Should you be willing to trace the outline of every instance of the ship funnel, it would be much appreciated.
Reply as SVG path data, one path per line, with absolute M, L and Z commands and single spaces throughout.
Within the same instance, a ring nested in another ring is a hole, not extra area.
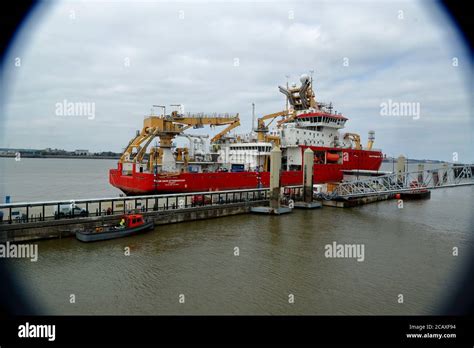
M 368 142 L 367 149 L 370 150 L 372 149 L 374 141 L 375 141 L 375 131 L 371 130 L 368 133 Z

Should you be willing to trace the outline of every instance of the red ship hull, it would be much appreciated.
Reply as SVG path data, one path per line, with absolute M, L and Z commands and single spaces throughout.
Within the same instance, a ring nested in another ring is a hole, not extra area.
M 162 174 L 142 173 L 134 172 L 130 175 L 123 175 L 120 162 L 118 169 L 111 169 L 109 173 L 109 183 L 118 188 L 128 195 L 139 195 L 173 193 L 197 192 L 248 189 L 269 186 L 270 172 L 221 172 L 199 173 Z M 309 147 L 313 150 L 322 151 L 335 151 L 342 152 L 343 158 L 342 163 L 314 164 L 314 183 L 338 182 L 342 180 L 343 176 L 342 170 L 379 170 L 383 157 L 381 151 L 375 151 L 348 149 Z M 281 175 L 281 186 L 302 185 L 303 175 L 301 170 L 295 171 L 283 171 Z M 301 147 L 303 152 L 306 147 Z

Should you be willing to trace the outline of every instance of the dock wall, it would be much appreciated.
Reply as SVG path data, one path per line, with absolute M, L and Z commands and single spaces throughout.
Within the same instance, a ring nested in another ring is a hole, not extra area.
M 32 222 L 9 224 L 4 224 L 0 226 L 0 243 L 11 242 L 24 242 L 45 239 L 70 237 L 75 235 L 75 231 L 85 229 L 93 229 L 104 224 L 117 224 L 120 220 L 120 215 L 112 215 L 110 216 L 99 216 Z M 257 200 L 249 202 L 241 202 L 222 205 L 215 205 L 195 207 L 171 210 L 146 212 L 142 213 L 146 218 L 154 220 L 155 226 L 182 222 L 186 222 L 241 214 L 249 212 L 252 206 L 257 206 L 268 205 L 268 200 Z

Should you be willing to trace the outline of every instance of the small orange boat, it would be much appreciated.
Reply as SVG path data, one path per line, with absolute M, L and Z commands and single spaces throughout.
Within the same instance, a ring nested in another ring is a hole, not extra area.
M 83 242 L 89 242 L 113 239 L 118 238 L 125 237 L 137 234 L 141 232 L 152 230 L 154 227 L 154 221 L 145 221 L 143 215 L 139 214 L 127 214 L 122 217 L 119 226 L 103 226 L 97 227 L 93 230 L 81 231 L 76 232 L 76 238 Z

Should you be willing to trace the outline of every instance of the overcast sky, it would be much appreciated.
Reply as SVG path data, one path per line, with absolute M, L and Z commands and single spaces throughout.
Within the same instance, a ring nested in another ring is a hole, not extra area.
M 368 130 L 376 131 L 376 146 L 389 155 L 405 154 L 412 158 L 452 159 L 454 151 L 462 162 L 474 162 L 472 105 L 470 101 L 473 75 L 471 62 L 456 30 L 432 1 L 411 2 L 403 1 L 276 1 L 252 2 L 235 1 L 167 2 L 50 2 L 37 11 L 20 33 L 5 62 L 2 79 L 3 105 L 0 121 L 0 147 L 86 149 L 93 151 L 121 151 L 142 124 L 144 115 L 149 114 L 152 104 L 184 104 L 186 112 L 240 112 L 242 123 L 240 134 L 251 129 L 251 103 L 256 102 L 257 115 L 281 111 L 286 100 L 277 87 L 286 83 L 286 75 L 290 75 L 290 82 L 298 80 L 300 74 L 314 70 L 317 101 L 333 102 L 335 109 L 349 118 L 344 131 L 360 133 L 365 144 Z M 56 115 L 56 104 L 65 101 L 95 103 L 95 117 Z M 385 116 L 381 114 L 381 102 L 419 102 L 420 116 Z M 219 130 L 206 129 L 199 132 L 214 134 Z

